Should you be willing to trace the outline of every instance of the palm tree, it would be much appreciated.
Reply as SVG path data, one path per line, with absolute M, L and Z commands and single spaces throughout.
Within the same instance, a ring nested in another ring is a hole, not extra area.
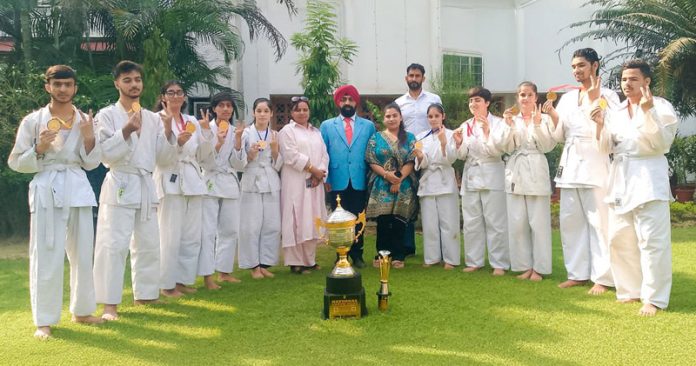
M 671 100 L 679 113 L 685 115 L 696 115 L 696 0 L 590 0 L 584 5 L 599 8 L 592 14 L 591 19 L 571 24 L 570 28 L 582 27 L 588 30 L 570 39 L 564 46 L 588 39 L 613 41 L 621 45 L 616 51 L 607 56 L 606 62 L 631 58 L 642 58 L 656 66 L 655 78 L 657 91 Z

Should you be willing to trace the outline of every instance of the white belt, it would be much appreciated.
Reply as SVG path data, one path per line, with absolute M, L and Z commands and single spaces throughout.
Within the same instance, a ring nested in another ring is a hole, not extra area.
M 147 179 L 152 179 L 152 173 L 144 169 L 128 166 L 116 166 L 109 169 L 115 172 L 120 172 L 129 174 L 138 175 L 139 177 L 141 189 L 141 203 L 140 207 L 141 211 L 141 221 L 146 221 L 150 219 L 151 215 L 151 206 L 152 204 Z
M 76 164 L 51 164 L 43 167 L 43 171 L 48 171 L 49 175 L 47 184 L 49 189 L 53 190 L 53 182 L 59 172 L 64 172 L 70 169 L 80 169 L 80 165 Z M 63 190 L 63 194 L 62 211 L 61 216 L 64 220 L 68 218 L 70 209 L 69 203 L 71 200 L 71 192 L 72 190 L 67 187 L 73 187 L 72 176 L 68 174 L 65 174 L 65 178 Z M 54 248 L 54 210 L 50 208 L 47 212 L 46 234 L 45 238 L 47 246 L 49 250 Z

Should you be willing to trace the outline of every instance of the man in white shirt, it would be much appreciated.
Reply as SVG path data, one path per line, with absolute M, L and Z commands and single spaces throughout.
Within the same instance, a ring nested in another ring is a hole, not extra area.
M 401 110 L 405 129 L 416 136 L 425 131 L 431 130 L 427 117 L 427 109 L 432 104 L 442 104 L 441 99 L 438 95 L 423 90 L 422 86 L 425 80 L 425 69 L 423 65 L 416 63 L 412 63 L 407 68 L 407 74 L 405 78 L 409 91 L 405 94 L 395 100 Z M 406 255 L 411 255 L 415 254 L 415 236 L 413 223 L 409 223 L 406 228 L 405 243 L 405 251 Z
M 659 309 L 664 309 L 668 306 L 672 281 L 670 203 L 671 197 L 668 174 L 668 163 L 664 154 L 668 152 L 675 137 L 678 121 L 673 106 L 665 99 L 653 96 L 650 90 L 651 72 L 649 65 L 642 60 L 631 60 L 624 64 L 621 79 L 622 90 L 627 99 L 616 109 L 608 110 L 605 118 L 598 98 L 593 101 L 596 106 L 591 112 L 591 117 L 597 124 L 596 132 L 601 151 L 614 154 L 609 174 L 608 193 L 606 200 L 609 205 L 609 236 L 610 260 L 615 282 L 618 301 L 624 303 L 642 301 L 643 305 L 638 313 L 643 316 L 654 316 Z
M 102 148 L 102 161 L 110 169 L 102 185 L 95 246 L 94 278 L 97 303 L 104 303 L 103 319 L 108 320 L 118 320 L 117 306 L 121 303 L 126 259 L 130 250 L 132 286 L 136 305 L 158 301 L 160 289 L 160 257 L 159 230 L 156 207 L 158 203 L 152 174 L 156 165 L 166 166 L 177 162 L 177 142 L 172 130 L 172 114 L 164 111 L 161 116 L 140 107 L 139 99 L 143 89 L 142 66 L 130 61 L 120 61 L 113 70 L 114 84 L 119 93 L 119 102 L 104 108 L 97 113 L 98 138 Z
M 91 113 L 87 116 L 72 105 L 77 89 L 75 70 L 65 65 L 55 65 L 47 68 L 45 89 L 52 99 L 49 104 L 25 117 L 19 127 L 15 143 L 8 160 L 8 167 L 20 173 L 36 173 L 29 185 L 30 232 L 29 245 L 30 282 L 29 286 L 33 319 L 37 329 L 34 336 L 43 340 L 52 336 L 50 327 L 60 322 L 63 293 L 64 260 L 67 253 L 70 266 L 70 309 L 74 323 L 102 323 L 101 319 L 91 315 L 96 309 L 92 272 L 93 233 L 92 207 L 96 205 L 95 197 L 84 171 L 93 169 L 99 164 L 100 149 L 94 133 Z

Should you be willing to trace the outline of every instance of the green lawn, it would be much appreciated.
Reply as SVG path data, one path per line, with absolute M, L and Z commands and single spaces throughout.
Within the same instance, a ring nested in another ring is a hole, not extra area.
M 378 270 L 371 268 L 362 270 L 370 315 L 360 320 L 323 321 L 320 316 L 325 275 L 334 254 L 326 247 L 320 253 L 323 274 L 293 275 L 285 268 L 276 268 L 276 278 L 254 281 L 247 273 L 237 272 L 243 281 L 214 292 L 203 290 L 187 298 L 149 307 L 133 307 L 127 300 L 122 308 L 122 319 L 102 326 L 87 326 L 70 323 L 67 308 L 67 281 L 62 323 L 53 330 L 54 338 L 45 342 L 34 340 L 29 303 L 27 258 L 18 258 L 18 244 L 0 246 L 0 364 L 193 364 L 224 365 L 433 364 L 572 365 L 695 364 L 696 353 L 696 228 L 678 228 L 673 231 L 674 281 L 670 308 L 653 319 L 636 316 L 640 304 L 619 305 L 615 303 L 613 292 L 596 298 L 585 294 L 588 287 L 560 290 L 556 286 L 565 276 L 557 230 L 554 237 L 554 275 L 540 283 L 522 282 L 510 275 L 495 279 L 484 270 L 470 275 L 458 271 L 446 272 L 440 268 L 421 268 L 422 258 L 409 259 L 405 270 L 393 270 L 390 283 L 392 295 L 389 312 L 382 314 L 377 311 L 375 293 L 379 287 Z M 374 253 L 374 237 L 368 237 L 366 258 Z M 123 298 L 130 299 L 131 293 L 128 289 Z

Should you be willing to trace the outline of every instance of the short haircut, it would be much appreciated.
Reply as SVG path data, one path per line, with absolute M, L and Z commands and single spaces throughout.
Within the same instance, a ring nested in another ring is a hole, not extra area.
M 143 68 L 141 65 L 129 60 L 123 60 L 116 64 L 112 71 L 112 76 L 113 74 L 114 79 L 118 79 L 120 75 L 133 71 L 137 71 L 142 78 L 143 74 Z
M 54 65 L 49 67 L 46 71 L 44 76 L 45 78 L 45 82 L 48 83 L 53 79 L 72 79 L 76 82 L 77 81 L 76 76 L 76 71 L 69 66 L 65 65 Z
M 643 60 L 639 59 L 633 59 L 625 62 L 622 66 L 622 71 L 629 69 L 639 69 L 643 76 L 647 78 L 647 77 L 652 78 L 652 73 L 651 68 L 649 64 Z
M 425 69 L 423 65 L 416 63 L 411 63 L 407 68 L 407 73 L 408 75 L 409 71 L 416 69 L 421 71 L 422 74 L 425 75 Z
M 597 62 L 599 63 L 601 59 L 596 51 L 592 48 L 583 48 L 577 50 L 573 53 L 572 58 L 575 58 L 580 57 L 584 58 L 592 64 L 592 63 Z M 599 67 L 596 72 L 596 75 L 599 75 Z
M 468 92 L 468 98 L 470 99 L 474 97 L 480 97 L 484 99 L 485 101 L 490 102 L 492 101 L 492 96 L 491 92 L 487 89 L 481 86 L 476 86 L 471 88 L 470 88 Z

